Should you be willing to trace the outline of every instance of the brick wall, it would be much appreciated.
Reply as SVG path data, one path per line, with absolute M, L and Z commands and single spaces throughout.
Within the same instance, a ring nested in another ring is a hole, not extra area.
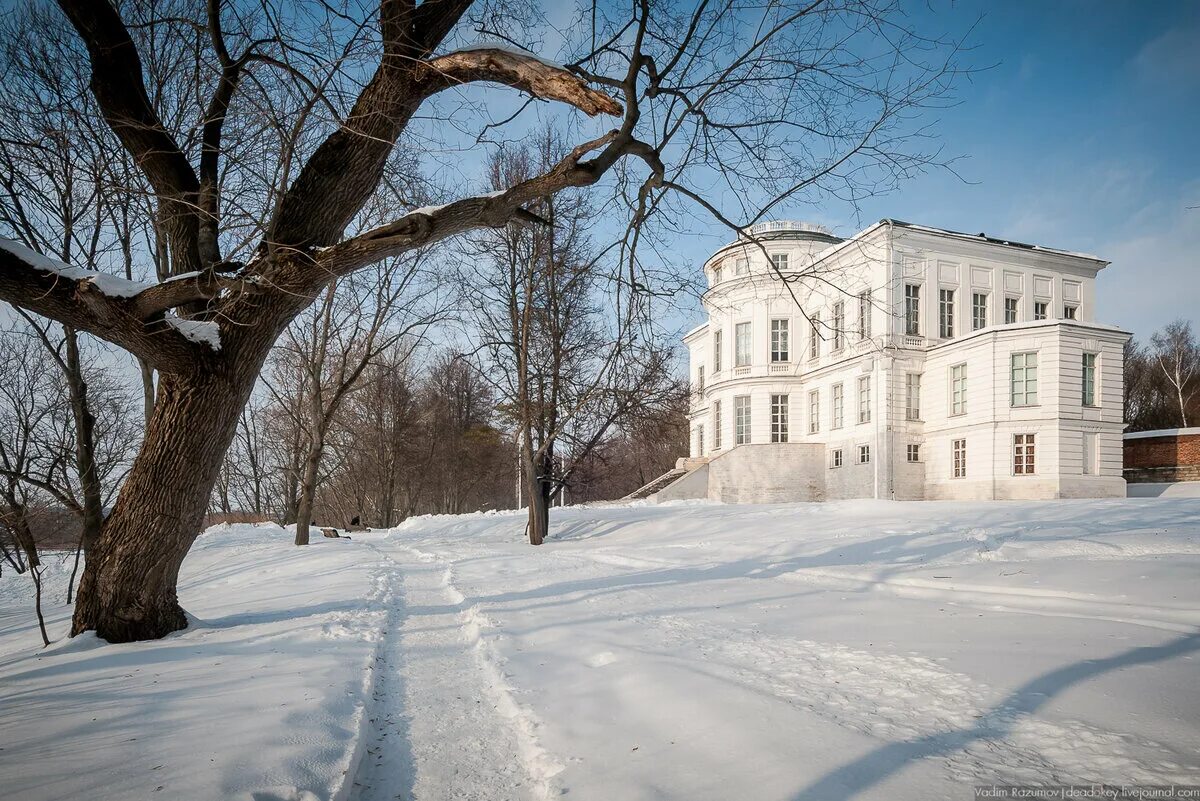
M 1124 442 L 1124 471 L 1126 480 L 1133 482 L 1164 482 L 1200 480 L 1200 432 L 1192 433 L 1190 429 L 1183 432 L 1165 432 L 1160 436 L 1127 436 Z

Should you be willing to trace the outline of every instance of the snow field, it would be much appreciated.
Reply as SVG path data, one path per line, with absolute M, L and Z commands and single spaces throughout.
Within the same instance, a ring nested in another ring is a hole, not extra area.
M 519 511 L 413 519 L 393 530 L 293 547 L 290 532 L 273 526 L 210 529 L 184 564 L 181 598 L 197 625 L 161 641 L 112 647 L 85 636 L 38 651 L 25 577 L 0 576 L 0 795 L 26 799 L 147 797 L 381 801 L 598 799 L 724 801 L 732 797 L 809 801 L 962 799 L 981 782 L 1200 784 L 1200 498 L 1023 503 L 846 503 L 752 506 L 693 503 L 583 507 L 553 511 L 551 539 L 537 550 L 523 543 L 524 518 Z M 68 624 L 61 598 L 69 563 L 48 568 L 52 631 L 61 638 Z

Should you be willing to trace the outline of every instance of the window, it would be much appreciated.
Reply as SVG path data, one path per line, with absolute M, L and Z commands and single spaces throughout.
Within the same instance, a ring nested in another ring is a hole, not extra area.
M 988 302 L 988 294 L 984 293 L 972 293 L 972 330 L 978 330 L 987 327 L 988 310 L 987 306 Z
M 697 455 L 703 455 L 705 451 L 704 446 L 704 427 L 701 425 L 696 428 L 697 436 Z
M 788 270 L 789 262 L 789 254 L 785 253 L 776 253 L 771 256 L 773 265 L 777 271 L 783 272 Z
M 771 362 L 788 362 L 790 358 L 790 321 L 786 319 L 773 319 L 771 323 Z
M 712 284 L 716 285 L 720 283 L 722 279 L 722 273 L 723 271 L 721 267 L 717 267 L 713 269 L 712 280 Z
M 844 302 L 838 301 L 833 308 L 833 351 L 840 351 L 844 345 L 845 319 L 844 306 Z
M 831 429 L 839 429 L 843 426 L 844 416 L 844 389 L 843 384 L 839 383 L 832 386 L 831 414 L 832 418 Z
M 1086 407 L 1096 407 L 1096 373 L 1097 353 L 1083 353 L 1082 358 L 1082 405 Z
M 703 393 L 705 386 L 705 370 L 703 365 L 699 365 L 696 386 L 697 393 Z
M 1034 303 L 1034 320 L 1046 320 L 1048 316 L 1048 303 L 1039 301 Z
M 740 367 L 749 366 L 752 360 L 751 345 L 751 323 L 745 322 L 743 323 L 737 323 L 735 327 L 735 367 Z
M 831 469 L 836 468 L 840 468 L 843 464 L 843 453 L 842 449 L 833 449 L 830 454 L 830 465 Z
M 967 465 L 966 458 L 966 439 L 956 439 L 952 441 L 952 478 L 965 478 Z
M 865 341 L 871 337 L 871 293 L 867 291 L 859 293 L 858 304 L 858 328 L 860 341 Z
M 813 390 L 809 392 L 809 430 L 810 435 L 819 431 L 819 390 Z
M 734 397 L 735 427 L 735 445 L 748 444 L 751 440 L 751 419 L 750 396 L 743 395 Z
M 858 460 L 858 464 L 866 464 L 870 462 L 870 445 L 865 444 L 857 446 Z
M 920 414 L 920 400 L 921 374 L 917 373 L 906 373 L 906 419 L 912 421 L 917 421 L 921 419 Z
M 771 399 L 771 443 L 788 443 L 788 428 L 789 394 L 772 394 Z
M 954 334 L 954 300 L 955 290 L 951 289 L 939 289 L 939 336 L 942 338 L 952 338 Z
M 1063 318 L 1069 320 L 1078 320 L 1078 306 L 1072 305 L 1064 305 L 1063 312 Z
M 1005 300 L 1005 323 L 1010 324 L 1017 323 L 1019 319 L 1019 298 L 1007 297 Z
M 966 413 L 967 405 L 967 368 L 965 363 L 951 367 L 951 415 L 961 415 Z
M 1090 432 L 1084 432 L 1082 436 L 1082 473 L 1085 475 L 1098 475 L 1098 467 L 1096 459 L 1097 455 L 1097 434 Z
M 718 400 L 713 402 L 712 409 L 713 447 L 716 451 L 722 447 L 722 419 L 721 402 Z
M 870 422 L 871 418 L 871 385 L 869 376 L 862 376 L 858 378 L 858 423 L 865 423 Z
M 905 334 L 909 336 L 920 336 L 920 284 L 906 284 L 905 289 Z
M 735 261 L 734 274 L 737 275 L 745 275 L 749 273 L 748 258 L 740 258 Z
M 811 329 L 811 335 L 809 356 L 811 360 L 818 358 L 820 351 L 820 315 L 815 313 L 810 317 Z
M 722 370 L 722 330 L 716 330 L 713 334 L 713 356 L 712 360 L 714 376 Z
M 1011 404 L 1014 407 L 1038 405 L 1037 388 L 1037 352 L 1017 353 L 1011 355 Z
M 1013 470 L 1015 475 L 1032 475 L 1035 471 L 1035 434 L 1015 434 L 1014 438 L 1013 461 Z
M 907 461 L 910 463 L 916 463 L 920 462 L 920 444 L 907 444 Z

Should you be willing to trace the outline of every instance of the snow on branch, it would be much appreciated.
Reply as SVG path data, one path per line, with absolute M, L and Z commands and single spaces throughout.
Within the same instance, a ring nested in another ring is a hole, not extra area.
M 541 99 L 553 100 L 572 105 L 590 116 L 605 114 L 620 116 L 623 112 L 622 105 L 606 93 L 588 86 L 586 81 L 565 68 L 530 53 L 510 48 L 488 45 L 467 48 L 434 58 L 424 63 L 432 74 L 430 80 L 432 86 L 437 89 L 473 82 L 495 82 L 519 89 Z
M 10 240 L 0 239 L 0 300 L 9 302 L 56 321 L 112 342 L 164 371 L 183 370 L 194 365 L 200 344 L 217 350 L 220 344 L 206 323 L 205 327 L 146 324 L 170 308 L 214 296 L 210 288 L 227 280 L 204 275 L 158 284 L 131 281 L 111 274 L 75 268 Z

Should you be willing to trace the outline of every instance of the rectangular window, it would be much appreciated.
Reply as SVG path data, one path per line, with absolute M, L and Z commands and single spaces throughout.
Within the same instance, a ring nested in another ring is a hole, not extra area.
M 1078 307 L 1074 305 L 1064 305 L 1063 312 L 1063 318 L 1067 320 L 1078 320 Z
M 1011 404 L 1014 407 L 1038 405 L 1037 352 L 1015 353 L 1011 355 Z
M 1019 319 L 1019 298 L 1007 297 L 1005 300 L 1005 323 L 1010 324 L 1017 323 Z
M 1014 434 L 1013 469 L 1015 475 L 1032 475 L 1035 471 L 1035 434 L 1030 434 Z
M 772 263 L 776 270 L 783 272 L 788 270 L 789 262 L 789 254 L 785 253 L 777 253 L 771 255 Z
M 870 445 L 865 444 L 857 446 L 858 460 L 858 464 L 866 464 L 870 462 Z
M 954 302 L 955 290 L 951 289 L 939 289 L 939 336 L 942 338 L 952 338 L 954 335 Z
M 840 468 L 843 464 L 843 453 L 842 449 L 833 449 L 830 454 L 830 468 Z
M 844 302 L 838 301 L 833 308 L 833 351 L 840 351 L 844 345 L 845 337 L 845 323 Z
M 1097 353 L 1083 353 L 1082 358 L 1082 388 L 1081 397 L 1082 405 L 1086 407 L 1093 407 L 1097 405 L 1096 396 L 1096 375 Z
M 870 291 L 864 291 L 859 294 L 858 303 L 858 328 L 860 341 L 865 341 L 871 337 L 871 314 L 872 310 L 871 295 Z
M 920 462 L 920 444 L 907 444 L 907 461 L 910 463 L 916 463 Z
M 966 439 L 956 439 L 952 441 L 952 478 L 965 478 L 967 466 L 966 459 Z
M 905 334 L 909 336 L 920 336 L 920 284 L 906 284 L 905 289 Z
M 713 449 L 716 450 L 722 448 L 722 423 L 721 402 L 718 400 L 713 402 L 712 407 Z
M 1034 302 L 1034 320 L 1046 320 L 1048 316 L 1048 304 L 1045 302 Z
M 831 417 L 832 417 L 831 426 L 832 429 L 839 429 L 843 426 L 844 416 L 844 391 L 843 384 L 839 383 L 832 386 Z
M 722 330 L 716 330 L 713 334 L 713 357 L 712 362 L 714 375 L 721 372 L 722 368 Z
M 866 423 L 871 421 L 871 385 L 869 376 L 862 376 L 858 378 L 858 423 Z
M 743 395 L 734 397 L 735 427 L 735 445 L 748 444 L 751 440 L 751 419 L 750 396 Z
M 698 370 L 696 388 L 698 394 L 702 394 L 705 387 L 705 370 L 703 365 L 699 365 Z
M 809 358 L 814 359 L 818 358 L 820 351 L 820 315 L 815 313 L 810 317 L 811 329 L 811 333 Z
M 772 319 L 771 324 L 771 361 L 777 363 L 790 361 L 790 321 L 786 319 Z
M 735 261 L 735 266 L 734 271 L 735 275 L 745 275 L 749 273 L 748 258 L 740 258 Z
M 984 293 L 972 293 L 972 330 L 978 330 L 987 327 L 988 321 L 988 294 Z
M 912 421 L 917 421 L 921 419 L 920 412 L 920 400 L 921 374 L 917 373 L 906 373 L 906 419 Z
M 716 285 L 720 283 L 722 279 L 722 272 L 723 272 L 721 267 L 717 267 L 713 269 L 712 280 L 712 284 Z
M 1082 438 L 1082 473 L 1085 475 L 1098 475 L 1097 452 L 1097 434 L 1090 432 L 1084 432 Z
M 808 430 L 810 434 L 819 432 L 819 390 L 813 390 L 809 392 L 809 426 Z
M 771 399 L 771 443 L 788 443 L 789 394 L 772 394 Z
M 752 356 L 751 323 L 745 322 L 743 323 L 737 323 L 735 327 L 735 367 L 740 367 L 749 366 L 752 361 Z
M 951 415 L 961 415 L 966 413 L 967 405 L 967 368 L 965 363 L 951 367 Z
M 702 456 L 705 452 L 704 433 L 704 429 L 702 425 L 697 427 L 697 454 Z

